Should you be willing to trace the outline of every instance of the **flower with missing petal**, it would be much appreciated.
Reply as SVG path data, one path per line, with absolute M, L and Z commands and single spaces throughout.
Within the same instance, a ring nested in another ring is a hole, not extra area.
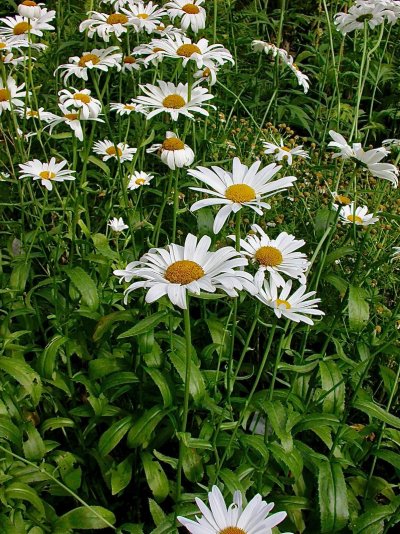
M 143 61 L 140 59 L 135 58 L 133 55 L 125 55 L 122 60 L 121 69 L 122 73 L 130 73 L 134 71 L 135 70 L 140 70 L 141 66 L 143 65 Z
M 223 247 L 214 252 L 209 251 L 212 239 L 208 236 L 204 236 L 198 241 L 196 236 L 188 233 L 184 246 L 171 244 L 166 248 L 154 248 L 141 257 L 140 261 L 128 264 L 126 269 L 113 271 L 122 281 L 130 282 L 135 278 L 142 279 L 131 284 L 125 291 L 125 303 L 129 293 L 140 288 L 148 289 L 145 301 L 151 303 L 164 296 L 168 296 L 169 300 L 175 305 L 183 309 L 187 307 L 187 292 L 197 295 L 202 291 L 213 293 L 219 288 L 232 297 L 238 297 L 238 291 L 246 290 L 255 295 L 256 290 L 253 281 L 252 276 L 240 269 L 249 263 L 232 247 Z
M 306 292 L 307 289 L 305 285 L 301 285 L 291 296 L 290 294 L 292 287 L 292 280 L 287 281 L 278 295 L 278 287 L 271 278 L 270 282 L 265 281 L 262 287 L 256 297 L 263 303 L 272 309 L 278 318 L 284 317 L 297 323 L 302 322 L 311 325 L 315 324 L 309 316 L 320 316 L 325 315 L 324 312 L 318 309 L 316 305 L 320 302 L 319 298 L 309 299 L 315 295 L 316 291 Z
M 115 218 L 111 219 L 108 223 L 108 226 L 115 232 L 119 233 L 123 231 L 124 230 L 129 228 L 129 226 L 125 224 L 122 217 L 118 218 L 118 219 L 114 217 Z
M 18 86 L 14 79 L 10 76 L 8 76 L 5 85 L 0 77 L 0 116 L 3 111 L 10 111 L 13 107 L 17 108 L 25 105 L 23 100 L 20 99 L 26 97 L 25 82 Z
M 143 107 L 140 105 L 134 103 L 133 99 L 131 99 L 131 100 L 125 103 L 110 103 L 110 111 L 115 111 L 118 115 L 122 116 L 125 115 L 129 115 L 134 112 L 143 113 Z
M 88 32 L 88 37 L 91 38 L 96 34 L 105 42 L 109 42 L 111 35 L 114 35 L 119 41 L 122 34 L 127 33 L 127 24 L 129 20 L 125 14 L 121 13 L 113 13 L 109 14 L 93 11 L 89 13 L 89 18 L 82 22 L 79 27 L 79 31 L 84 32 L 87 28 Z
M 204 8 L 200 6 L 205 0 L 174 0 L 164 4 L 172 21 L 176 18 L 180 18 L 181 27 L 185 32 L 189 27 L 195 33 L 205 28 L 206 13 Z
M 212 491 L 208 493 L 209 508 L 198 498 L 194 499 L 202 515 L 200 518 L 196 516 L 196 521 L 179 516 L 176 519 L 192 534 L 272 534 L 272 529 L 282 522 L 286 517 L 286 512 L 279 512 L 269 515 L 274 506 L 274 502 L 269 504 L 262 500 L 261 494 L 257 494 L 248 504 L 243 510 L 243 498 L 240 491 L 234 491 L 233 502 L 228 508 L 226 505 L 222 494 L 217 486 L 213 486 Z
M 85 52 L 80 56 L 74 56 L 69 58 L 69 63 L 60 65 L 56 70 L 62 70 L 61 76 L 65 84 L 70 76 L 73 75 L 86 81 L 88 80 L 88 71 L 93 69 L 107 72 L 109 68 L 116 67 L 119 72 L 121 69 L 122 53 L 119 52 L 119 48 L 114 46 L 103 49 L 94 49 L 89 52 Z
M 59 107 L 62 114 L 61 116 L 56 115 L 52 113 L 52 117 L 47 119 L 48 127 L 51 134 L 54 128 L 60 124 L 64 124 L 71 128 L 75 136 L 79 141 L 83 142 L 83 135 L 82 122 L 86 120 L 100 122 L 105 122 L 99 118 L 90 117 L 86 117 L 82 108 L 72 110 L 68 108 L 63 104 L 59 104 Z
M 278 192 L 281 192 L 293 185 L 297 178 L 293 176 L 287 176 L 273 181 L 273 177 L 279 172 L 282 167 L 273 163 L 259 170 L 262 161 L 257 161 L 249 167 L 241 163 L 238 157 L 233 159 L 232 173 L 216 166 L 210 168 L 202 167 L 187 171 L 189 174 L 207 185 L 213 189 L 193 187 L 191 189 L 210 195 L 210 197 L 196 202 L 190 207 L 192 212 L 207 206 L 222 205 L 214 221 L 213 232 L 218 233 L 231 213 L 236 213 L 246 205 L 262 216 L 264 209 L 270 209 L 270 205 L 263 200 Z
M 127 161 L 131 161 L 134 155 L 137 151 L 137 148 L 133 148 L 129 147 L 126 143 L 122 142 L 115 144 L 108 140 L 94 142 L 93 151 L 97 154 L 102 156 L 103 161 L 106 161 L 112 158 L 120 161 L 121 162 Z
M 278 144 L 267 142 L 263 142 L 264 148 L 267 149 L 263 152 L 266 154 L 274 154 L 274 159 L 277 161 L 287 160 L 288 165 L 292 165 L 293 161 L 293 156 L 304 158 L 309 158 L 308 153 L 302 149 L 302 145 L 292 148 L 284 145 L 283 139 L 280 139 L 280 143 Z
M 33 180 L 41 180 L 41 184 L 47 189 L 51 191 L 53 187 L 53 182 L 61 182 L 65 180 L 75 180 L 75 176 L 72 175 L 76 172 L 68 169 L 62 169 L 67 165 L 67 161 L 64 160 L 56 164 L 56 160 L 53 156 L 49 162 L 42 162 L 36 159 L 27 162 L 23 164 L 19 164 L 20 170 L 20 174 L 19 178 L 22 179 L 28 177 L 33 178 Z
M 340 207 L 333 203 L 333 207 L 335 210 L 339 210 L 339 216 L 342 223 L 349 224 L 353 224 L 357 226 L 365 226 L 370 225 L 376 223 L 379 219 L 378 217 L 374 217 L 374 215 L 368 213 L 368 206 L 357 207 L 353 201 L 348 205 L 342 206 Z
M 248 235 L 245 239 L 240 239 L 241 251 L 243 255 L 247 257 L 259 267 L 254 279 L 257 288 L 261 288 L 267 273 L 278 287 L 282 287 L 286 284 L 282 274 L 296 279 L 302 284 L 306 284 L 306 278 L 305 273 L 309 265 L 306 255 L 297 250 L 305 244 L 305 240 L 296 240 L 294 236 L 290 235 L 285 232 L 281 232 L 276 239 L 270 239 L 260 226 L 255 224 L 251 226 L 253 233 Z M 230 238 L 236 240 L 233 234 Z
M 154 179 L 154 175 L 147 173 L 143 171 L 134 171 L 129 177 L 128 190 L 134 190 L 140 188 L 140 187 L 149 185 L 152 179 L 153 180 Z
M 139 86 L 146 95 L 137 97 L 134 102 L 142 105 L 148 120 L 160 113 L 164 112 L 170 114 L 172 120 L 178 120 L 180 114 L 190 118 L 194 118 L 192 111 L 207 116 L 210 114 L 202 107 L 205 105 L 211 105 L 206 102 L 214 97 L 208 92 L 206 88 L 198 87 L 192 87 L 189 99 L 189 89 L 188 84 L 179 83 L 176 87 L 173 83 L 159 80 L 158 83 L 159 87 L 149 84 Z
M 146 151 L 149 153 L 156 152 L 160 155 L 162 162 L 168 166 L 171 170 L 175 170 L 175 168 L 181 168 L 190 166 L 194 160 L 194 154 L 193 150 L 172 132 L 167 131 L 165 140 L 160 144 L 154 144 Z
M 29 107 L 24 107 L 22 108 L 17 108 L 16 110 L 19 116 L 28 120 L 36 119 L 42 122 L 47 123 L 54 118 L 54 114 L 50 112 L 46 112 L 42 106 L 36 110 Z
M 80 111 L 80 117 L 85 120 L 98 118 L 102 106 L 100 101 L 91 96 L 91 91 L 88 89 L 77 90 L 79 89 L 70 88 L 73 90 L 64 89 L 58 92 L 60 102 L 66 109 L 72 108 Z

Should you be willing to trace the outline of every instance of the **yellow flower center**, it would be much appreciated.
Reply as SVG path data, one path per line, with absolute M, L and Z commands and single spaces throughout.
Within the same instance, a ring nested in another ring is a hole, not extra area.
M 146 180 L 142 178 L 139 178 L 135 180 L 135 184 L 139 185 L 143 185 L 146 181 Z
M 13 34 L 15 35 L 19 35 L 27 33 L 28 31 L 32 29 L 32 27 L 29 23 L 24 21 L 16 24 L 13 29 Z
M 4 42 L 0 42 L 0 49 L 2 49 L 6 48 L 6 44 Z
M 238 527 L 228 527 L 221 530 L 219 534 L 246 534 L 246 532 L 242 529 Z
M 66 113 L 68 114 L 64 114 L 64 116 L 67 120 L 71 120 L 71 121 L 79 119 L 78 118 L 78 114 L 76 113 Z
M 84 102 L 82 103 L 87 104 L 91 102 L 91 98 L 89 95 L 82 93 L 76 93 L 75 95 L 74 93 L 73 99 L 79 101 Z
M 128 64 L 132 64 L 136 63 L 136 59 L 134 57 L 130 56 L 126 56 L 125 58 L 124 56 L 123 63 Z
M 56 176 L 56 174 L 50 171 L 41 171 L 39 174 L 40 177 L 45 180 L 51 180 L 55 178 Z
M 193 44 L 184 44 L 179 47 L 176 51 L 176 53 L 180 56 L 189 58 L 190 57 L 195 53 L 201 54 L 201 50 L 200 49 L 197 45 Z
M 185 13 L 190 14 L 198 14 L 200 11 L 199 7 L 197 5 L 190 3 L 188 3 L 181 8 Z
M 277 299 L 276 302 L 276 303 L 279 308 L 282 304 L 283 305 L 287 308 L 285 309 L 291 309 L 291 304 L 286 300 Z
M 141 14 L 136 15 L 136 17 L 144 20 L 148 18 L 149 16 L 149 15 L 145 13 L 141 13 Z
M 165 98 L 164 99 L 162 103 L 164 107 L 171 109 L 178 109 L 182 108 L 185 104 L 185 101 L 183 97 L 177 94 L 173 94 L 171 95 L 170 95 Z
M 8 89 L 0 88 L 0 102 L 5 102 L 9 100 L 10 98 L 10 93 Z
M 184 142 L 177 138 L 172 137 L 164 140 L 162 144 L 162 149 L 171 151 L 180 150 L 184 149 Z
M 26 116 L 29 117 L 39 117 L 39 112 L 34 110 L 30 110 L 26 112 Z
M 156 27 L 156 30 L 159 31 L 164 31 L 165 27 L 165 26 L 162 22 L 160 25 Z
M 209 68 L 207 67 L 203 70 L 202 77 L 204 78 L 208 78 L 211 74 L 211 72 Z
M 281 148 L 281 149 L 287 152 L 290 152 L 291 149 L 288 147 L 284 146 L 282 147 Z
M 343 205 L 348 205 L 352 202 L 351 201 L 347 196 L 341 195 L 336 195 L 334 200 Z
M 126 15 L 118 13 L 113 13 L 108 16 L 106 20 L 107 24 L 113 25 L 120 24 L 124 24 L 128 22 L 128 18 Z
M 205 273 L 201 266 L 195 262 L 188 260 L 181 260 L 173 263 L 166 270 L 164 275 L 165 279 L 172 283 L 177 284 L 185 285 L 197 280 L 203 277 Z
M 116 156 L 117 153 L 120 158 L 122 155 L 122 151 L 118 146 L 117 148 L 114 146 L 109 146 L 105 151 L 108 155 L 112 156 Z
M 32 0 L 25 0 L 20 4 L 23 5 L 33 7 L 37 6 L 37 3 Z
M 360 223 L 360 225 L 363 221 L 364 220 L 360 217 L 356 215 L 348 215 L 346 219 L 353 223 Z
M 91 63 L 95 65 L 98 64 L 100 61 L 100 59 L 96 54 L 90 53 L 86 54 L 84 54 L 80 59 L 78 65 L 81 67 L 85 67 L 88 62 L 93 62 Z
M 160 52 L 164 52 L 164 50 L 162 48 L 156 47 L 152 49 L 152 52 L 155 53 Z
M 225 192 L 225 196 L 227 199 L 237 203 L 243 203 L 253 201 L 256 197 L 256 193 L 254 189 L 246 184 L 235 184 L 227 188 Z
M 274 247 L 270 246 L 263 246 L 256 251 L 255 258 L 261 265 L 273 267 L 281 264 L 283 260 L 282 254 L 280 250 Z
M 134 110 L 135 108 L 135 106 L 133 105 L 125 104 L 124 107 L 124 109 L 130 110 Z

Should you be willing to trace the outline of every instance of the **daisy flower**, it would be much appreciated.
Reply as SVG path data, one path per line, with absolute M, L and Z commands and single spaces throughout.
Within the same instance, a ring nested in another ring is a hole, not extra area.
M 138 60 L 138 59 L 131 55 L 127 55 L 123 57 L 121 67 L 122 73 L 131 72 L 133 72 L 133 70 L 138 70 L 141 68 L 142 60 Z
M 275 193 L 283 191 L 292 185 L 297 178 L 293 176 L 289 176 L 272 181 L 273 177 L 279 172 L 282 167 L 273 163 L 260 170 L 261 161 L 255 161 L 250 168 L 240 162 L 239 158 L 234 158 L 232 172 L 228 172 L 221 168 L 214 166 L 210 168 L 198 167 L 194 170 L 188 170 L 189 174 L 213 189 L 208 189 L 193 187 L 191 189 L 205 193 L 211 197 L 195 202 L 191 207 L 192 212 L 207 206 L 222 205 L 214 221 L 213 231 L 216 235 L 221 229 L 231 213 L 236 213 L 246 205 L 262 216 L 264 209 L 270 209 L 270 205 L 263 200 Z
M 126 8 L 121 7 L 121 11 L 127 16 L 129 25 L 133 26 L 136 32 L 145 31 L 149 34 L 153 32 L 161 22 L 161 18 L 168 13 L 163 8 L 159 9 L 159 6 L 150 1 L 150 2 L 145 5 L 143 1 L 139 0 L 134 3 L 130 3 Z
M 33 180 L 41 180 L 41 184 L 47 189 L 51 191 L 53 187 L 53 182 L 61 182 L 65 180 L 75 180 L 75 176 L 72 175 L 76 172 L 63 168 L 67 165 L 67 161 L 63 160 L 56 164 L 56 160 L 53 156 L 49 162 L 42 163 L 40 160 L 36 159 L 29 161 L 23 164 L 19 164 L 20 170 L 20 174 L 19 178 L 22 179 L 28 177 L 33 178 Z
M 278 55 L 282 61 L 287 65 L 289 61 L 289 56 L 286 50 L 277 47 L 276 45 L 259 40 L 252 40 L 252 47 L 253 51 L 258 52 L 265 52 L 265 54 L 272 54 L 273 59 Z
M 297 323 L 302 322 L 311 325 L 315 324 L 312 319 L 307 315 L 321 316 L 325 313 L 317 308 L 317 304 L 321 301 L 319 298 L 309 299 L 317 293 L 313 291 L 306 293 L 306 286 L 302 285 L 290 296 L 292 285 L 292 280 L 287 281 L 278 296 L 278 287 L 271 278 L 271 282 L 265 281 L 262 287 L 256 297 L 264 304 L 273 309 L 275 315 L 279 318 L 283 317 Z
M 163 39 L 153 39 L 150 44 L 153 48 L 160 48 L 163 52 L 163 56 L 176 59 L 182 59 L 183 68 L 186 66 L 189 60 L 195 61 L 198 69 L 205 67 L 214 67 L 215 64 L 222 65 L 228 61 L 234 64 L 234 61 L 230 52 L 221 45 L 217 44 L 209 45 L 207 39 L 201 39 L 196 43 L 192 43 L 191 39 L 185 36 L 176 35 L 176 36 Z M 149 56 L 145 61 L 149 61 L 153 58 Z
M 251 228 L 254 233 L 247 236 L 246 239 L 240 239 L 241 253 L 259 266 L 254 279 L 257 288 L 261 288 L 267 273 L 269 274 L 270 278 L 279 288 L 285 286 L 285 281 L 280 273 L 296 279 L 302 284 L 306 284 L 306 278 L 305 273 L 309 265 L 306 255 L 297 250 L 305 244 L 305 240 L 296 240 L 294 236 L 290 235 L 285 232 L 280 233 L 276 239 L 270 239 L 260 226 L 254 224 Z M 235 241 L 236 239 L 234 235 L 228 236 Z
M 390 138 L 392 139 L 387 139 L 383 141 L 382 145 L 385 146 L 393 146 L 400 147 L 400 139 Z
M 256 292 L 251 275 L 240 269 L 248 263 L 233 247 L 224 247 L 214 252 L 209 251 L 212 239 L 208 236 L 204 236 L 198 241 L 196 236 L 188 233 L 184 246 L 171 244 L 166 248 L 153 248 L 141 258 L 139 262 L 132 262 L 123 270 L 115 270 L 114 274 L 120 277 L 120 281 L 130 282 L 134 277 L 143 279 L 133 283 L 125 290 L 125 303 L 129 293 L 139 288 L 149 289 L 145 299 L 147 303 L 151 303 L 166 295 L 173 304 L 186 310 L 186 299 L 187 291 L 197 296 L 202 291 L 213 293 L 220 288 L 231 297 L 238 297 L 238 291 L 246 290 L 253 294 Z
M 54 114 L 50 112 L 46 112 L 42 106 L 37 111 L 29 107 L 19 108 L 15 110 L 21 118 L 25 118 L 28 120 L 33 119 L 37 119 L 43 122 L 47 123 L 54 118 Z
M 154 144 L 146 151 L 149 153 L 156 152 L 160 155 L 162 162 L 168 166 L 171 170 L 175 170 L 175 168 L 181 168 L 190 166 L 194 160 L 194 154 L 193 150 L 172 132 L 168 131 L 165 139 L 162 144 Z
M 334 141 L 329 142 L 328 147 L 338 148 L 340 152 L 333 153 L 332 156 L 334 158 L 342 157 L 344 159 L 348 159 L 354 157 L 354 151 L 347 142 L 345 138 L 340 134 L 330 129 L 329 134 Z
M 159 87 L 149 84 L 139 86 L 145 94 L 145 96 L 140 96 L 133 101 L 141 104 L 146 112 L 148 120 L 160 113 L 165 112 L 170 114 L 172 120 L 178 120 L 180 114 L 190 118 L 194 118 L 192 112 L 196 112 L 206 116 L 210 114 L 201 106 L 210 105 L 205 103 L 214 97 L 206 89 L 201 87 L 192 87 L 189 101 L 188 94 L 189 91 L 188 84 L 179 83 L 177 87 L 172 83 L 158 80 Z
M 165 26 L 162 22 L 154 29 L 153 33 L 160 36 L 161 37 L 169 36 L 173 37 L 176 35 L 183 35 L 184 33 L 182 29 L 174 27 L 173 25 L 169 25 Z
M 217 74 L 219 70 L 219 68 L 215 66 L 212 67 L 207 67 L 198 71 L 195 72 L 193 76 L 197 80 L 194 85 L 195 86 L 205 81 L 207 81 L 211 87 L 212 86 L 216 84 L 217 78 Z
M 292 165 L 293 160 L 293 156 L 304 158 L 309 158 L 308 153 L 304 150 L 302 145 L 292 148 L 285 146 L 285 145 L 282 139 L 280 139 L 280 143 L 278 144 L 267 142 L 263 142 L 263 146 L 267 149 L 263 152 L 266 154 L 274 154 L 274 159 L 277 161 L 287 160 L 288 165 Z
M 88 28 L 88 37 L 91 38 L 96 34 L 105 42 L 109 42 L 110 38 L 110 35 L 114 34 L 117 39 L 120 40 L 120 36 L 128 31 L 127 30 L 128 17 L 122 13 L 117 13 L 107 14 L 94 11 L 88 13 L 90 18 L 87 19 L 82 22 L 79 27 L 79 31 L 83 32 Z
M 146 185 L 146 186 L 150 184 L 151 180 L 152 180 L 154 179 L 154 175 L 149 174 L 143 171 L 134 171 L 129 177 L 128 190 L 134 190 Z
M 109 221 L 107 225 L 115 232 L 119 233 L 129 228 L 129 226 L 125 224 L 122 217 L 118 218 L 118 219 L 114 217 L 114 218 Z
M 0 51 L 0 63 L 6 64 L 17 65 L 26 62 L 28 58 L 25 56 L 15 57 L 13 53 L 9 52 L 9 53 L 5 55 L 1 54 L 1 49 Z M 37 59 L 31 56 L 31 60 L 34 61 Z
M 333 206 L 335 210 L 339 210 L 339 214 L 341 222 L 347 224 L 354 224 L 357 226 L 365 226 L 373 224 L 379 220 L 379 218 L 372 215 L 374 214 L 368 214 L 368 206 L 356 207 L 353 201 L 351 204 L 340 207 L 334 204 Z
M 154 47 L 149 43 L 144 43 L 134 48 L 132 53 L 135 55 L 147 56 L 141 59 L 146 68 L 148 63 L 152 63 L 155 67 L 162 61 L 164 52 L 162 48 L 158 47 Z
M 17 11 L 20 16 L 32 19 L 33 18 L 40 18 L 42 12 L 42 8 L 46 5 L 42 3 L 37 3 L 32 0 L 23 0 L 18 6 Z
M 302 72 L 301 72 L 299 68 L 294 61 L 292 57 L 293 56 L 289 56 L 289 61 L 287 64 L 291 70 L 295 75 L 298 83 L 302 88 L 303 86 L 304 93 L 307 93 L 309 89 L 310 84 L 309 83 L 309 77 Z
M 195 33 L 205 28 L 206 13 L 204 8 L 200 5 L 204 3 L 204 0 L 174 0 L 165 4 L 165 8 L 168 8 L 168 13 L 172 21 L 174 21 L 176 17 L 180 18 L 181 27 L 185 32 L 189 27 Z
M 4 110 L 11 111 L 12 107 L 24 107 L 24 101 L 20 99 L 26 97 L 25 82 L 18 86 L 14 79 L 10 75 L 4 85 L 3 81 L 0 77 L 0 116 Z
M 133 112 L 143 112 L 143 107 L 140 105 L 134 103 L 132 98 L 131 100 L 125 103 L 110 103 L 110 111 L 116 111 L 117 114 L 122 116 L 123 115 L 129 115 Z
M 350 7 L 347 13 L 339 13 L 335 15 L 334 22 L 338 31 L 345 35 L 353 31 L 364 27 L 364 22 L 366 21 L 371 29 L 373 29 L 377 26 L 382 24 L 386 21 L 393 24 L 397 19 L 398 15 L 386 5 L 382 2 L 360 2 Z
M 94 143 L 93 148 L 94 152 L 99 155 L 103 156 L 103 161 L 108 161 L 111 157 L 122 162 L 127 161 L 131 161 L 134 155 L 137 151 L 137 148 L 133 148 L 129 147 L 125 142 L 121 142 L 116 145 L 112 142 L 108 140 L 98 141 Z
M 275 504 L 263 501 L 261 495 L 257 494 L 248 504 L 243 510 L 243 499 L 240 491 L 235 491 L 233 497 L 233 503 L 227 508 L 222 494 L 217 486 L 213 486 L 212 491 L 208 493 L 209 508 L 198 498 L 194 499 L 202 515 L 200 518 L 196 516 L 196 521 L 191 520 L 178 515 L 177 519 L 191 534 L 271 534 L 273 528 L 282 522 L 286 517 L 286 512 L 279 512 L 269 515 Z
M 348 196 L 344 195 L 341 194 L 336 191 L 332 192 L 331 192 L 334 202 L 342 206 L 351 204 L 351 200 Z
M 50 134 L 51 134 L 55 126 L 63 123 L 70 127 L 74 134 L 77 139 L 82 142 L 83 140 L 83 133 L 81 121 L 90 120 L 100 122 L 105 122 L 101 119 L 92 117 L 86 117 L 85 118 L 83 108 L 71 110 L 62 104 L 58 104 L 62 115 L 60 116 L 53 114 L 51 118 L 48 119 L 49 130 Z
M 72 91 L 65 89 L 58 92 L 60 103 L 67 109 L 71 107 L 80 110 L 80 117 L 85 120 L 98 117 L 101 111 L 102 106 L 100 101 L 92 97 L 90 89 L 85 89 L 79 90 L 71 87 Z
M 44 7 L 39 18 L 32 19 L 18 15 L 1 18 L 0 23 L 3 23 L 7 27 L 0 27 L 0 36 L 17 41 L 23 38 L 26 39 L 31 35 L 43 36 L 43 30 L 54 30 L 54 27 L 48 23 L 53 20 L 55 15 L 55 11 L 49 11 Z
M 19 38 L 17 37 L 7 39 L 5 36 L 0 35 L 0 52 L 10 52 L 14 49 L 18 50 L 20 53 L 22 48 L 26 48 L 30 47 L 32 49 L 43 51 L 46 47 L 46 45 L 39 43 L 33 43 L 28 40 L 27 36 L 21 35 Z
M 88 80 L 88 70 L 97 69 L 107 73 L 109 68 L 116 67 L 119 72 L 121 69 L 122 53 L 120 53 L 118 47 L 113 46 L 103 49 L 94 49 L 89 52 L 85 52 L 80 56 L 74 56 L 69 58 L 69 63 L 60 65 L 56 70 L 62 69 L 61 77 L 64 77 L 64 85 L 72 74 L 73 75 L 86 81 Z

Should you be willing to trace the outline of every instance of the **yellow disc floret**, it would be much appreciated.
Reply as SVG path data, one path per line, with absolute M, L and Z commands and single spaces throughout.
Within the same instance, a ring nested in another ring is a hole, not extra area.
M 28 22 L 24 21 L 16 24 L 13 29 L 13 34 L 16 35 L 21 35 L 26 33 L 33 28 L 32 27 Z
M 348 215 L 347 218 L 350 222 L 358 224 L 362 224 L 363 220 L 362 218 L 356 215 Z
M 193 44 L 182 44 L 176 51 L 177 55 L 188 58 L 192 56 L 194 53 L 201 54 L 201 50 L 200 49 L 197 45 Z
M 114 146 L 109 146 L 105 151 L 108 155 L 112 156 L 116 156 L 118 154 L 119 157 L 123 156 L 122 155 L 122 151 L 118 146 L 117 148 Z
M 85 104 L 87 104 L 91 102 L 91 98 L 89 95 L 82 93 L 75 93 L 73 97 L 74 100 L 80 101 Z
M 126 64 L 132 64 L 136 63 L 136 58 L 135 58 L 131 56 L 125 56 L 123 60 L 123 63 Z
M 120 24 L 125 24 L 128 22 L 128 18 L 126 15 L 118 13 L 113 13 L 108 16 L 106 20 L 107 24 L 113 25 Z
M 94 65 L 98 64 L 100 61 L 100 59 L 96 54 L 90 53 L 86 54 L 83 54 L 80 59 L 78 65 L 81 67 L 85 67 L 90 61 Z
M 67 120 L 71 120 L 71 121 L 79 119 L 78 118 L 78 114 L 76 113 L 66 113 L 68 114 L 64 114 L 64 116 Z
M 0 102 L 4 102 L 9 101 L 10 97 L 10 93 L 8 89 L 0 88 Z
M 203 277 L 205 273 L 203 269 L 200 265 L 193 261 L 187 260 L 182 260 L 172 263 L 166 270 L 164 276 L 165 279 L 172 283 L 177 284 L 185 285 L 197 280 Z
M 149 15 L 145 13 L 140 13 L 142 14 L 137 14 L 136 17 L 144 20 L 148 18 L 149 16 Z
M 55 178 L 56 176 L 57 175 L 53 172 L 49 171 L 41 171 L 39 174 L 40 177 L 45 180 L 51 180 Z
M 238 527 L 232 526 L 234 527 L 227 527 L 220 531 L 219 534 L 246 534 L 246 532 L 242 529 Z
M 35 1 L 31 0 L 25 0 L 20 4 L 26 6 L 33 7 L 37 6 L 37 3 Z
M 230 186 L 226 189 L 225 193 L 225 197 L 230 200 L 236 203 L 243 203 L 253 201 L 256 197 L 256 193 L 254 189 L 246 184 L 237 184 Z
M 279 307 L 283 305 L 287 308 L 285 309 L 291 309 L 291 304 L 286 300 L 277 299 L 276 301 L 276 305 Z
M 172 94 L 163 99 L 162 105 L 166 108 L 173 109 L 180 109 L 180 108 L 184 107 L 185 103 L 186 103 L 183 97 L 177 94 Z
M 164 140 L 162 144 L 162 149 L 171 151 L 180 150 L 184 149 L 184 142 L 177 138 L 172 137 Z
M 255 258 L 261 265 L 273 267 L 281 264 L 283 260 L 283 256 L 280 250 L 274 247 L 270 246 L 263 246 L 257 250 L 255 254 Z
M 347 196 L 341 195 L 336 195 L 335 197 L 335 201 L 342 205 L 348 205 L 352 202 L 351 201 Z
M 199 7 L 197 5 L 190 3 L 188 3 L 181 8 L 185 13 L 190 14 L 198 14 L 200 11 Z

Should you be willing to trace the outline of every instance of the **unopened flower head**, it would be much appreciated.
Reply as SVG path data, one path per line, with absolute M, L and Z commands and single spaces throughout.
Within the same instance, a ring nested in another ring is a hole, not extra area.
M 31 19 L 39 19 L 42 13 L 42 8 L 46 6 L 42 3 L 37 3 L 32 0 L 23 0 L 18 6 L 17 10 L 19 15 Z
M 302 145 L 291 148 L 290 146 L 286 146 L 282 138 L 279 143 L 263 142 L 264 148 L 265 148 L 264 153 L 267 154 L 273 154 L 276 161 L 287 161 L 288 165 L 292 165 L 293 161 L 293 157 L 309 158 L 308 153 L 304 150 Z
M 143 105 L 143 109 L 147 112 L 147 118 L 148 120 L 160 113 L 164 112 L 170 114 L 172 120 L 178 120 L 180 114 L 190 118 L 194 118 L 193 112 L 208 116 L 208 111 L 202 106 L 209 105 L 208 101 L 214 97 L 205 88 L 199 87 L 192 87 L 189 100 L 189 89 L 188 84 L 179 83 L 176 87 L 173 83 L 159 80 L 158 87 L 151 84 L 139 85 L 145 96 L 138 96 L 134 101 L 139 104 Z
M 126 143 L 122 142 L 115 144 L 107 139 L 103 141 L 98 141 L 94 143 L 93 148 L 95 153 L 102 156 L 103 161 L 106 161 L 112 158 L 120 161 L 121 162 L 127 161 L 131 161 L 134 155 L 137 151 L 137 148 L 133 148 L 129 147 Z
M 134 190 L 140 188 L 144 186 L 150 185 L 150 181 L 154 179 L 154 175 L 147 173 L 143 171 L 134 171 L 129 177 L 129 182 L 127 188 L 130 190 Z
M 28 177 L 34 180 L 40 180 L 42 185 L 50 191 L 53 187 L 53 182 L 61 182 L 65 180 L 75 180 L 74 171 L 63 168 L 67 165 L 67 161 L 63 160 L 56 164 L 56 160 L 53 156 L 49 162 L 41 162 L 40 160 L 36 159 L 29 161 L 23 164 L 19 164 L 20 172 L 20 179 L 26 178 Z
M 167 7 L 169 15 L 174 22 L 176 18 L 180 19 L 181 28 L 185 31 L 189 28 L 195 33 L 196 33 L 205 28 L 206 14 L 205 10 L 202 6 L 205 0 L 173 0 L 164 5 L 166 9 Z
M 113 46 L 103 49 L 94 49 L 89 52 L 85 52 L 80 56 L 74 56 L 69 58 L 69 63 L 60 65 L 56 70 L 62 70 L 61 76 L 63 79 L 65 84 L 70 76 L 73 75 L 86 81 L 88 80 L 88 71 L 94 69 L 107 72 L 109 68 L 115 67 L 118 71 L 121 70 L 122 53 L 120 52 L 118 47 Z
M 167 165 L 170 169 L 175 170 L 175 168 L 181 168 L 190 166 L 194 160 L 194 154 L 193 150 L 172 132 L 167 131 L 165 140 L 160 144 L 153 144 L 146 152 L 157 152 L 160 156 L 163 163 Z
M 301 285 L 294 293 L 290 295 L 292 288 L 292 280 L 287 281 L 280 291 L 272 278 L 269 282 L 266 280 L 256 297 L 264 304 L 273 309 L 275 315 L 279 318 L 283 317 L 297 323 L 302 322 L 311 325 L 315 324 L 309 316 L 321 316 L 325 313 L 316 307 L 321 300 L 318 298 L 309 298 L 315 295 L 316 291 L 307 292 L 306 285 Z
M 126 269 L 113 271 L 122 281 L 130 282 L 135 278 L 142 279 L 131 284 L 125 291 L 125 302 L 129 293 L 140 288 L 148 289 L 146 296 L 146 302 L 151 303 L 166 295 L 173 304 L 183 309 L 187 307 L 187 292 L 197 295 L 202 291 L 212 293 L 220 289 L 232 297 L 237 297 L 239 291 L 245 290 L 255 295 L 256 290 L 252 280 L 252 276 L 240 269 L 249 262 L 232 247 L 223 247 L 214 252 L 209 251 L 212 239 L 208 236 L 203 236 L 200 240 L 192 234 L 187 234 L 184 246 L 171 244 L 166 248 L 153 248 L 137 262 L 133 262 L 127 265 Z
M 306 278 L 305 273 L 309 265 L 307 257 L 304 253 L 297 251 L 306 243 L 302 240 L 296 240 L 294 236 L 282 231 L 276 239 L 270 239 L 260 226 L 255 224 L 251 227 L 253 232 L 244 239 L 240 239 L 241 252 L 250 259 L 251 262 L 256 264 L 258 270 L 255 276 L 255 283 L 257 288 L 261 288 L 266 275 L 279 287 L 283 287 L 286 283 L 282 275 L 296 279 L 302 284 L 306 284 Z M 230 236 L 231 239 L 236 240 L 235 236 Z
M 197 505 L 202 515 L 199 519 L 196 515 L 196 521 L 180 516 L 176 518 L 191 534 L 271 534 L 273 528 L 280 524 L 286 517 L 286 512 L 279 512 L 269 515 L 275 504 L 263 501 L 261 495 L 257 494 L 248 504 L 243 510 L 243 499 L 241 491 L 235 491 L 233 497 L 233 503 L 227 507 L 222 494 L 217 486 L 213 486 L 212 491 L 208 493 L 209 509 L 199 497 L 195 499 Z
M 239 158 L 234 158 L 231 173 L 215 165 L 210 168 L 198 167 L 194 170 L 188 170 L 189 174 L 210 187 L 211 189 L 192 187 L 191 189 L 207 194 L 209 198 L 197 201 L 191 207 L 191 212 L 207 206 L 224 205 L 219 211 L 214 221 L 213 233 L 218 233 L 230 215 L 247 206 L 262 216 L 264 209 L 270 209 L 270 205 L 264 201 L 268 197 L 293 185 L 297 178 L 293 176 L 289 176 L 273 180 L 274 176 L 280 171 L 281 166 L 273 163 L 259 170 L 261 162 L 257 160 L 249 167 L 241 163 Z

